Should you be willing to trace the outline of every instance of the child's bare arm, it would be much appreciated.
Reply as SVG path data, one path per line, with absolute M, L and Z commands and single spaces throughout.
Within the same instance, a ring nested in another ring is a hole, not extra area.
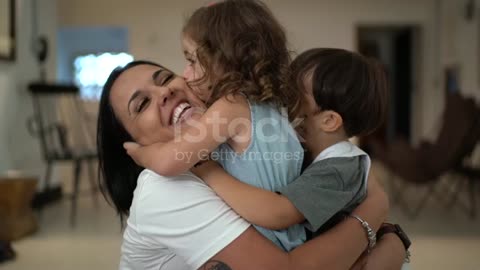
M 133 143 L 126 143 L 124 146 L 129 154 L 135 161 L 139 165 L 143 167 L 148 168 L 162 175 L 167 176 L 177 175 L 186 171 L 220 145 L 238 134 L 243 125 L 239 125 L 233 128 L 229 126 L 232 121 L 239 118 L 249 118 L 249 111 L 245 111 L 244 107 L 245 99 L 241 97 L 224 97 L 215 102 L 198 121 L 193 121 L 186 127 L 182 130 L 182 134 L 177 138 L 167 143 L 157 143 L 147 146 L 143 146 Z
M 304 221 L 304 217 L 287 198 L 277 193 L 262 189 L 243 183 L 227 173 L 215 161 L 208 161 L 192 169 L 192 171 L 205 181 L 227 204 L 241 216 L 253 224 L 275 230 L 284 229 Z

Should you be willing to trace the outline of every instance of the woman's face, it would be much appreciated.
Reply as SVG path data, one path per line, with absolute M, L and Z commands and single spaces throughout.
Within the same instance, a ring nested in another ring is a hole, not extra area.
M 183 78 L 177 76 L 172 72 L 166 69 L 159 67 L 145 64 L 132 67 L 121 74 L 113 84 L 110 95 L 110 102 L 114 111 L 115 115 L 135 141 L 143 145 L 147 145 L 157 142 L 165 142 L 174 138 L 175 127 L 177 127 L 183 122 L 201 111 L 204 107 L 202 102 L 190 91 Z
M 205 74 L 203 67 L 199 64 L 197 52 L 198 50 L 198 45 L 188 37 L 184 35 L 182 39 L 182 45 L 184 56 L 187 62 L 183 75 L 186 81 L 198 97 L 205 102 L 210 96 L 211 92 L 208 87 L 208 82 L 202 80 Z

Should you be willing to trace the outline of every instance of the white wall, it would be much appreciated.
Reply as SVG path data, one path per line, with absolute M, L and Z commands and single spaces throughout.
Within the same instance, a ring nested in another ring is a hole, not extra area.
M 466 94 L 476 98 L 480 102 L 480 91 L 479 87 L 480 81 L 480 72 L 479 68 L 480 60 L 479 54 L 480 50 L 480 19 L 480 1 L 477 1 L 476 16 L 472 21 L 468 21 L 465 17 L 465 5 L 468 0 L 446 1 L 444 0 L 442 6 L 442 15 L 444 18 L 442 25 L 443 30 L 441 35 L 442 45 L 442 53 L 443 65 L 458 65 L 461 70 L 461 74 L 460 83 L 462 91 Z
M 405 0 L 401 1 L 393 0 L 339 0 L 335 1 L 321 0 L 304 0 L 300 1 L 278 0 L 265 0 L 267 4 L 285 27 L 290 39 L 292 49 L 299 52 L 312 47 L 339 47 L 356 50 L 356 26 L 368 24 L 411 24 L 420 25 L 424 34 L 424 41 L 421 47 L 425 53 L 421 60 L 423 76 L 417 91 L 413 95 L 415 112 L 414 127 L 414 137 L 420 137 L 433 128 L 428 125 L 435 112 L 422 109 L 425 100 L 438 99 L 439 97 L 432 97 L 432 93 L 436 93 L 432 71 L 433 60 L 435 56 L 430 48 L 434 45 L 433 29 L 434 19 L 434 0 Z M 75 0 L 64 0 L 59 3 L 59 24 L 63 26 L 108 25 L 126 25 L 130 31 L 130 44 L 131 52 L 137 58 L 149 58 L 159 61 L 177 71 L 181 71 L 184 64 L 179 45 L 179 36 L 184 18 L 204 1 L 187 0 L 181 1 L 137 1 L 119 0 L 115 1 Z
M 31 98 L 27 90 L 27 85 L 32 80 L 39 79 L 39 70 L 36 61 L 31 52 L 32 28 L 32 4 L 32 0 L 17 0 L 17 24 L 16 28 L 17 38 L 17 59 L 13 62 L 0 62 L 0 174 L 10 169 L 16 169 L 24 171 L 25 173 L 39 176 L 43 175 L 44 165 L 40 155 L 38 142 L 29 135 L 26 128 L 26 121 L 32 114 Z M 38 4 L 39 16 L 38 33 L 47 35 L 50 40 L 50 57 L 47 63 L 48 77 L 53 80 L 55 76 L 55 53 L 56 9 L 56 0 L 43 0 Z
M 8 106 L 10 97 L 12 93 L 13 85 L 12 81 L 9 78 L 12 73 L 12 67 L 8 65 L 0 63 L 0 130 L 1 128 L 0 137 L 0 172 L 4 172 L 10 168 L 12 163 L 10 154 L 10 150 L 8 144 L 8 139 L 9 133 L 8 126 L 10 121 L 8 116 L 9 112 L 12 108 Z
M 158 61 L 176 71 L 180 71 L 184 63 L 182 54 L 180 48 L 180 33 L 184 18 L 204 1 L 192 0 L 170 1 L 146 0 L 133 1 L 129 0 L 63 0 L 59 1 L 58 12 L 59 24 L 61 27 L 70 26 L 126 26 L 129 31 L 129 47 L 131 52 L 137 59 L 144 58 Z
M 413 122 L 412 133 L 415 143 L 421 138 L 435 139 L 438 130 L 440 115 L 443 109 L 444 100 L 443 81 L 443 67 L 453 61 L 459 63 L 462 67 L 461 87 L 464 92 L 480 100 L 478 59 L 479 47 L 478 41 L 479 23 L 477 18 L 469 24 L 463 18 L 464 6 L 467 0 L 307 0 L 264 0 L 285 27 L 289 35 L 292 48 L 299 52 L 312 47 L 338 47 L 356 50 L 356 26 L 361 25 L 376 25 L 380 24 L 401 25 L 419 25 L 421 34 L 421 41 L 419 45 L 422 55 L 418 61 L 420 69 L 415 91 L 412 96 L 413 108 Z M 184 18 L 197 7 L 209 1 L 188 0 L 172 1 L 141 0 L 137 1 L 123 0 L 61 0 L 59 4 L 59 24 L 63 26 L 81 26 L 110 25 L 125 26 L 129 29 L 131 53 L 137 58 L 147 58 L 158 61 L 176 71 L 181 71 L 184 64 L 180 49 L 179 36 Z

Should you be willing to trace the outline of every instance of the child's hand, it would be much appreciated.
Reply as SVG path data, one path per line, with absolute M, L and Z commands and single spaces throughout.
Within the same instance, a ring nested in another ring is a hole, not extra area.
M 148 152 L 149 146 L 143 146 L 137 143 L 133 142 L 127 142 L 123 144 L 123 146 L 127 152 L 128 155 L 134 160 L 136 164 L 144 168 L 147 168 L 149 163 L 150 159 Z

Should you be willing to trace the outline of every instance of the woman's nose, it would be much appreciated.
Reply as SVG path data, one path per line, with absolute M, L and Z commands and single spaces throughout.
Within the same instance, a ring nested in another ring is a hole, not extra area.
M 174 91 L 168 87 L 162 87 L 162 88 L 159 95 L 158 100 L 158 104 L 161 106 L 165 106 L 169 99 L 172 99 L 170 98 L 174 97 Z

